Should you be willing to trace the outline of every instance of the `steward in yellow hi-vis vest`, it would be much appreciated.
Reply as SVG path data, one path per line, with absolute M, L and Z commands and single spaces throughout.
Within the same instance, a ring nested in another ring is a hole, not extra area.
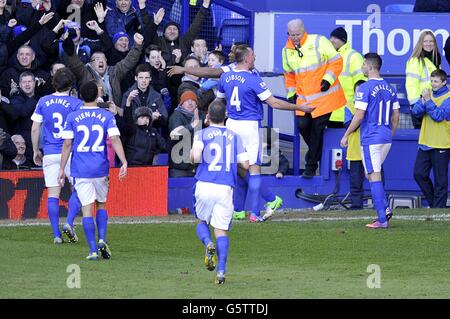
M 288 22 L 288 39 L 282 52 L 283 67 L 288 100 L 295 100 L 296 104 L 302 104 L 306 102 L 315 107 L 314 112 L 306 114 L 300 111 L 296 111 L 298 127 L 301 135 L 308 146 L 306 157 L 305 170 L 302 174 L 303 178 L 314 178 L 322 152 L 323 134 L 331 113 L 346 104 L 344 92 L 338 79 L 343 67 L 342 57 L 338 54 L 329 40 L 323 36 L 315 34 L 308 34 L 305 30 L 303 20 L 295 19 Z
M 422 123 L 419 138 L 419 147 L 414 168 L 414 177 L 427 200 L 431 208 L 446 208 L 448 192 L 448 166 L 450 158 L 450 92 L 446 85 L 447 74 L 442 70 L 437 69 L 431 73 L 431 78 L 432 94 L 430 94 L 430 90 L 426 89 L 421 92 L 422 98 L 417 101 L 412 110 L 413 116 L 422 117 Z M 434 186 L 429 176 L 431 169 L 433 169 L 434 181 Z
M 355 87 L 358 82 L 362 83 L 368 80 L 367 79 L 362 72 L 361 68 L 363 63 L 363 58 L 361 54 L 355 50 L 351 48 L 351 43 L 347 41 L 347 33 L 345 29 L 340 27 L 332 31 L 330 38 L 331 42 L 343 59 L 343 69 L 338 78 L 344 92 L 347 102 L 345 107 L 342 107 L 332 112 L 330 119 L 330 121 L 341 124 L 336 127 L 342 127 L 342 124 L 345 123 L 345 108 L 350 108 L 350 104 L 353 104 Z
M 324 36 L 304 33 L 301 42 L 301 46 L 296 48 L 290 37 L 282 51 L 283 67 L 288 98 L 297 95 L 297 104 L 303 104 L 307 101 L 316 108 L 312 113 L 312 118 L 329 113 L 345 105 L 346 102 L 344 93 L 338 78 L 343 66 L 342 58 L 336 51 L 328 39 Z M 322 80 L 328 81 L 328 89 L 323 92 Z M 296 111 L 297 116 L 306 114 L 300 111 Z
M 411 109 L 420 98 L 421 94 L 424 89 L 431 89 L 430 80 L 430 76 L 433 71 L 440 67 L 441 61 L 441 57 L 438 49 L 436 45 L 436 39 L 432 31 L 423 31 L 420 35 L 418 40 L 409 59 L 406 64 L 406 68 L 405 72 L 406 76 L 406 84 L 405 82 L 407 96 Z M 414 116 L 412 116 L 412 123 L 416 129 L 420 128 L 421 119 Z

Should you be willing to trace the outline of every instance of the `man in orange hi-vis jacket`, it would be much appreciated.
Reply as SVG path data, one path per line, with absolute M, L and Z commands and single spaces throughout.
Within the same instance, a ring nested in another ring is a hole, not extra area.
M 302 19 L 295 19 L 288 22 L 288 39 L 282 53 L 283 65 L 287 98 L 291 101 L 300 104 L 307 102 L 312 106 L 316 107 L 312 113 L 306 115 L 304 112 L 296 111 L 300 133 L 308 146 L 308 151 L 305 158 L 306 168 L 303 174 L 303 178 L 311 178 L 315 176 L 322 151 L 324 130 L 333 111 L 346 105 L 346 98 L 338 79 L 343 67 L 343 60 L 330 41 L 324 36 L 306 33 Z

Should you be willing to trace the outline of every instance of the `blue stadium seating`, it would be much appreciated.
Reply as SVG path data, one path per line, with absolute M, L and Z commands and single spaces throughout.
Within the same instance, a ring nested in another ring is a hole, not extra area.
M 389 13 L 398 12 L 413 12 L 414 6 L 413 4 L 389 4 L 391 5 L 386 5 L 385 10 L 385 12 L 391 12 Z
M 249 18 L 238 19 L 228 18 L 223 20 L 221 25 L 218 31 L 218 37 L 219 43 L 221 43 L 223 47 L 230 47 L 236 42 L 240 42 L 249 43 Z

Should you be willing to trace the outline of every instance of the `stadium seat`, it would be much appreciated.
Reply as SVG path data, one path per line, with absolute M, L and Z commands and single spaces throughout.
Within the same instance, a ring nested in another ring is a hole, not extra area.
M 222 46 L 228 48 L 232 46 L 236 42 L 240 42 L 249 43 L 249 18 L 237 19 L 228 18 L 223 20 L 219 28 L 218 33 L 218 39 Z
M 412 13 L 414 8 L 414 5 L 412 4 L 389 4 L 391 5 L 386 5 L 385 10 L 385 12 L 395 13 L 396 12 L 407 12 Z
M 213 3 L 212 5 L 211 3 L 211 9 L 213 21 L 213 26 L 217 29 L 219 29 L 224 19 L 229 19 L 233 16 L 232 15 L 231 11 L 223 7 L 217 5 Z

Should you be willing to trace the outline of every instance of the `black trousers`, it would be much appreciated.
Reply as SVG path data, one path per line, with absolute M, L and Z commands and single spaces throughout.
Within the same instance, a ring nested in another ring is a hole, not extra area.
M 320 116 L 316 118 L 312 118 L 311 114 L 308 113 L 303 116 L 298 116 L 298 126 L 300 133 L 308 147 L 308 152 L 306 153 L 305 160 L 306 162 L 305 167 L 306 171 L 314 174 L 318 167 L 318 163 L 321 157 L 323 144 L 323 140 L 324 130 L 328 123 L 331 113 Z
M 450 157 L 450 149 L 434 149 L 426 151 L 419 149 L 418 151 L 414 168 L 414 178 L 429 203 L 431 208 L 445 208 L 446 206 L 448 194 L 448 168 Z M 430 172 L 433 168 L 434 182 L 434 186 L 430 177 Z
M 363 208 L 363 198 L 364 192 L 363 185 L 365 176 L 364 171 L 362 160 L 351 160 L 350 163 L 350 193 L 351 207 L 361 209 Z

